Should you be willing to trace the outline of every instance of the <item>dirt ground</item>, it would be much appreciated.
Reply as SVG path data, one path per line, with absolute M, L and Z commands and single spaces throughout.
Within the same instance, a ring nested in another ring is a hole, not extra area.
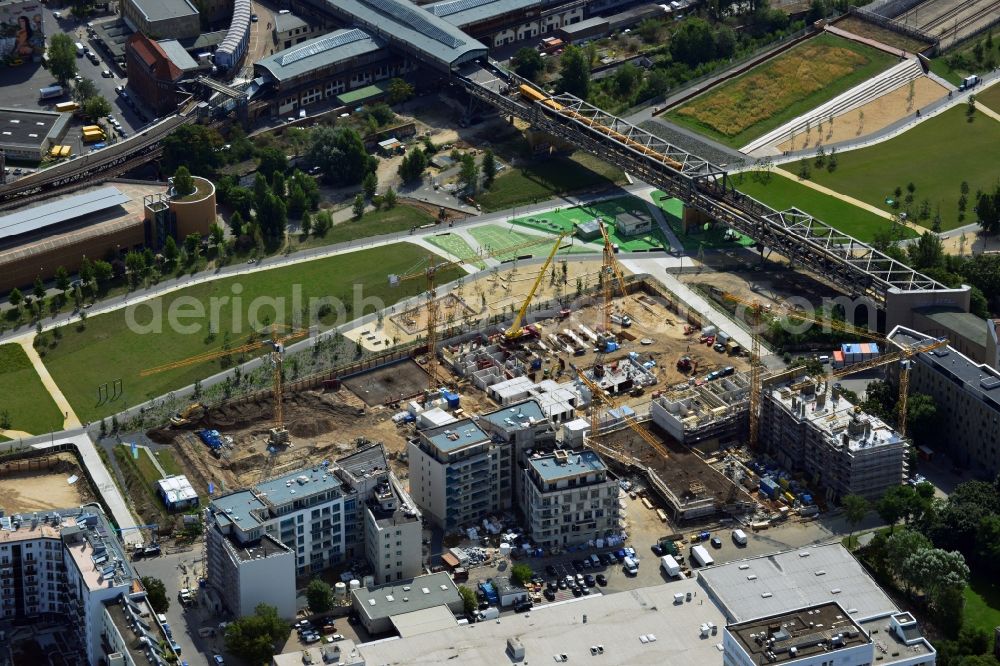
M 21 461 L 0 466 L 0 508 L 7 514 L 32 512 L 75 507 L 93 500 L 95 496 L 72 455 L 60 454 L 48 460 Z M 69 484 L 66 480 L 75 474 L 78 478 L 75 483 Z
M 849 16 L 835 22 L 836 27 L 862 37 L 875 40 L 887 45 L 902 49 L 912 53 L 918 53 L 927 49 L 931 44 L 918 40 L 870 23 L 857 16 Z
M 964 255 L 1000 252 L 1000 236 L 988 236 L 975 231 L 964 234 L 965 240 L 959 235 L 942 239 L 943 246 L 946 253 L 956 255 Z
M 778 150 L 786 151 L 818 148 L 820 146 L 858 138 L 871 134 L 903 118 L 915 114 L 918 109 L 947 95 L 947 90 L 938 83 L 926 76 L 921 76 L 913 82 L 912 92 L 909 85 L 904 85 L 871 102 L 839 116 L 834 117 L 832 126 L 828 119 L 808 133 L 803 133 L 777 145 Z
M 757 301 L 766 306 L 778 307 L 783 305 L 789 297 L 806 300 L 817 307 L 822 304 L 823 299 L 841 297 L 841 293 L 805 274 L 793 271 L 760 271 L 758 272 L 715 272 L 708 275 L 688 274 L 681 277 L 681 281 L 689 284 L 710 283 L 711 287 L 733 294 L 744 300 Z
M 402 400 L 413 396 L 428 388 L 429 376 L 415 361 L 407 360 L 364 373 L 344 380 L 342 385 L 359 397 L 369 406 L 379 406 L 388 402 Z

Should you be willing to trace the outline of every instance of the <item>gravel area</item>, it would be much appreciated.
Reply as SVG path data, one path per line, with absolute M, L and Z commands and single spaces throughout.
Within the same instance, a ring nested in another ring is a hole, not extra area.
M 708 160 L 720 166 L 733 167 L 743 165 L 745 158 L 734 150 L 706 141 L 671 124 L 658 119 L 652 119 L 638 125 L 643 129 L 693 154 Z

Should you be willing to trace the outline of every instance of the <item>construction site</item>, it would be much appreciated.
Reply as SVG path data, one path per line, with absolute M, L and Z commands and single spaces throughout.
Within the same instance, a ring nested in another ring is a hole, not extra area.
M 0 464 L 0 506 L 7 514 L 26 513 L 75 507 L 94 500 L 96 496 L 74 455 L 66 452 L 44 456 L 8 461 Z

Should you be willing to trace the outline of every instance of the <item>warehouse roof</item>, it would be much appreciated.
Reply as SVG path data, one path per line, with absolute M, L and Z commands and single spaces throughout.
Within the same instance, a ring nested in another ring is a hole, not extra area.
M 59 131 L 68 122 L 70 115 L 47 111 L 6 108 L 0 108 L 0 146 L 7 145 L 24 145 L 37 146 L 42 144 L 49 135 Z
M 467 35 L 447 21 L 405 0 L 331 0 L 327 3 L 331 11 L 347 18 L 366 30 L 402 47 L 410 53 L 435 65 L 440 69 L 447 69 L 486 55 L 488 50 L 486 46 Z
M 944 306 L 927 306 L 913 309 L 919 313 L 950 331 L 954 331 L 962 337 L 981 346 L 985 346 L 987 341 L 987 332 L 985 320 L 973 314 L 956 307 Z
M 544 3 L 540 0 L 445 0 L 426 6 L 426 9 L 435 15 L 444 18 L 448 23 L 461 28 L 508 14 L 530 8 L 539 7 Z
M 699 579 L 733 622 L 743 622 L 766 615 L 772 615 L 833 600 L 845 608 L 852 619 L 857 622 L 890 614 L 897 610 L 895 605 L 850 553 L 839 542 L 737 561 L 700 570 Z
M 177 39 L 167 39 L 158 42 L 169 60 L 179 69 L 183 72 L 193 71 L 198 69 L 198 64 L 189 54 Z
M 373 588 L 362 588 L 351 591 L 354 608 L 371 619 L 385 618 L 444 605 L 461 603 L 461 597 L 455 584 L 447 572 L 439 572 Z
M 24 208 L 0 217 L 0 240 L 36 231 L 118 206 L 130 201 L 130 198 L 114 187 L 105 187 L 78 195 L 62 198 L 52 202 Z
M 162 21 L 199 13 L 197 8 L 188 0 L 130 0 L 149 22 Z
M 336 31 L 294 46 L 257 61 L 255 65 L 264 69 L 277 81 L 287 81 L 362 55 L 383 49 L 386 45 L 384 41 L 358 28 L 351 28 Z

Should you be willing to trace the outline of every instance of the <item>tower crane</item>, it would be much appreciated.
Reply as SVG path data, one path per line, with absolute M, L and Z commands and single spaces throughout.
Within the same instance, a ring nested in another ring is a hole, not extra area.
M 291 329 L 281 334 L 274 334 L 271 338 L 248 343 L 231 349 L 219 349 L 192 356 L 181 360 L 142 370 L 139 375 L 143 377 L 204 362 L 231 355 L 257 351 L 263 348 L 270 348 L 269 354 L 273 372 L 274 424 L 269 433 L 269 443 L 273 445 L 288 443 L 288 432 L 284 426 L 283 409 L 283 359 L 286 342 L 306 335 L 308 331 L 300 329 Z
M 438 306 L 436 298 L 437 273 L 477 259 L 488 259 L 522 249 L 538 245 L 538 238 L 528 241 L 496 249 L 484 254 L 479 254 L 450 261 L 435 262 L 436 255 L 429 255 L 425 268 L 402 275 L 391 274 L 388 276 L 390 285 L 395 286 L 402 282 L 414 279 L 422 278 L 426 280 L 428 300 L 427 307 L 427 332 L 429 388 L 433 388 L 437 378 L 437 360 L 436 353 L 437 331 L 437 312 Z
M 611 333 L 611 314 L 613 289 L 611 282 L 612 274 L 619 287 L 623 298 L 628 294 L 627 286 L 621 269 L 615 257 L 615 252 L 613 244 L 602 219 L 598 218 L 598 224 L 603 240 L 602 262 L 603 308 L 603 324 L 606 332 Z M 627 313 L 622 311 L 620 323 L 623 328 L 631 325 L 631 321 Z
M 547 258 L 534 282 L 517 315 L 511 325 L 504 334 L 505 339 L 509 341 L 518 339 L 525 335 L 528 329 L 522 326 L 525 317 L 531 302 L 543 278 L 555 255 L 561 246 L 563 240 L 567 234 L 564 232 L 559 235 L 552 247 Z
M 947 345 L 947 338 L 939 338 L 904 347 L 898 351 L 881 355 L 877 358 L 836 369 L 830 373 L 831 378 L 841 377 L 878 367 L 900 362 L 899 398 L 897 404 L 898 412 L 898 431 L 905 437 L 906 431 L 909 373 L 913 357 L 917 354 L 931 351 Z M 762 394 L 762 367 L 760 359 L 760 340 L 759 325 L 766 314 L 761 302 L 748 300 L 726 292 L 722 298 L 748 307 L 752 326 L 750 413 L 750 446 L 755 449 L 759 443 L 759 423 Z M 881 334 L 827 317 L 814 316 L 795 310 L 789 310 L 782 313 L 786 317 L 813 323 L 839 331 L 889 344 L 889 340 Z

